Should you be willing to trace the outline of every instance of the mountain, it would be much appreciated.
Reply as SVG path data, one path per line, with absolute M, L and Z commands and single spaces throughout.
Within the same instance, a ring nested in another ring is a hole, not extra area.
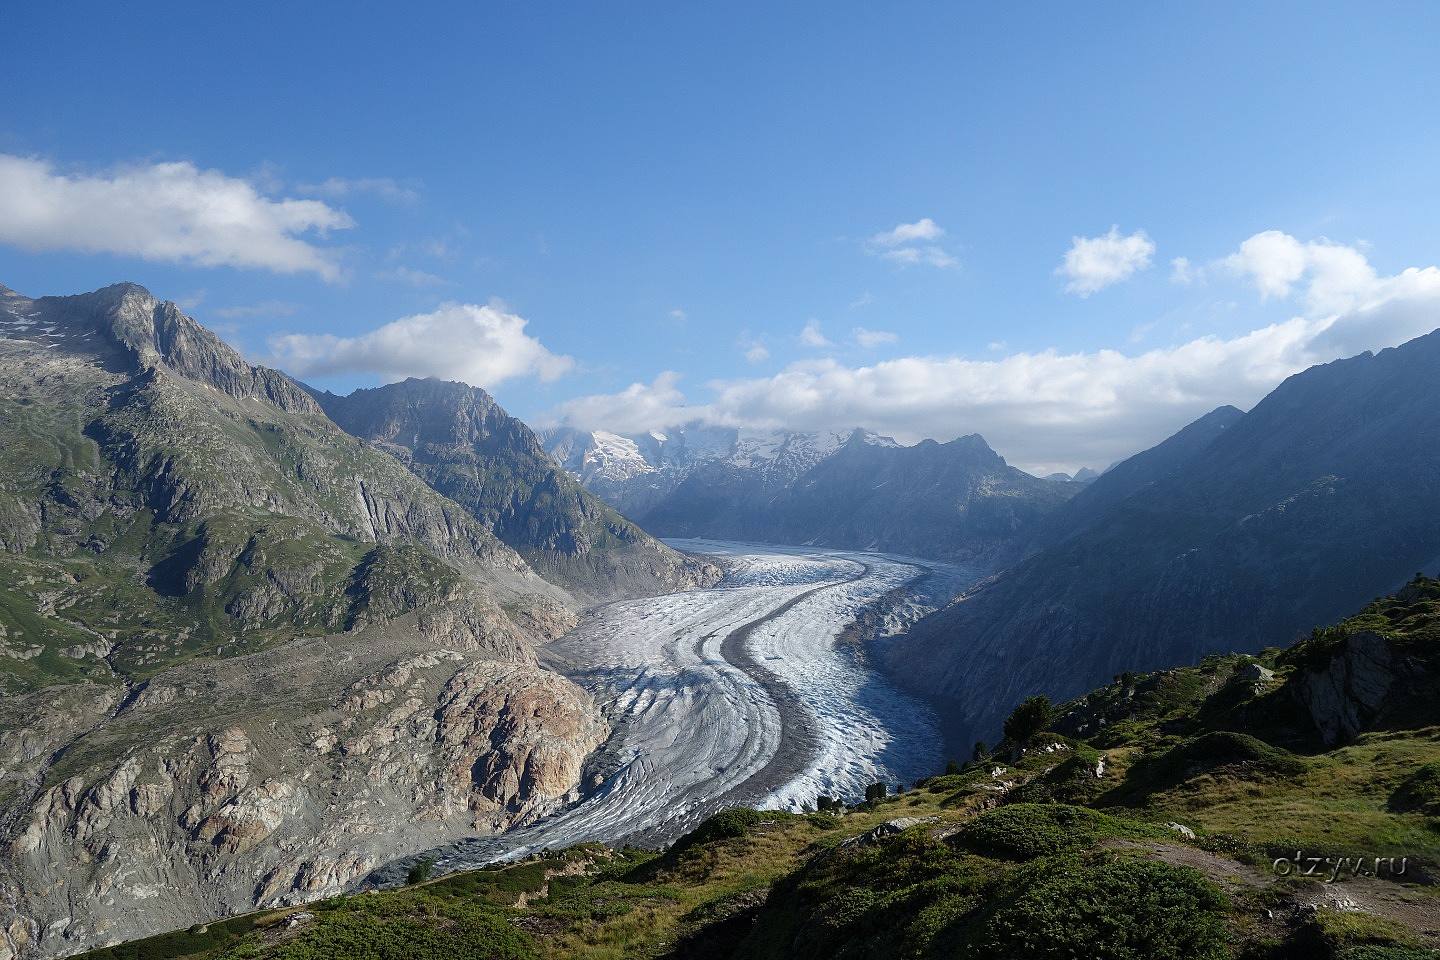
M 825 433 L 757 432 L 692 428 L 672 435 L 621 436 L 557 431 L 546 435 L 547 446 L 576 477 L 653 532 L 664 536 L 717 538 L 858 548 L 994 564 L 1032 536 L 1040 521 L 1085 485 L 1036 478 L 1006 464 L 977 434 L 942 444 L 929 440 L 908 448 L 865 430 Z
M 397 855 L 531 820 L 577 796 L 584 760 L 609 731 L 588 693 L 539 664 L 535 647 L 574 625 L 579 599 L 545 579 L 493 527 L 543 559 L 543 546 L 598 537 L 594 524 L 618 526 L 641 557 L 648 543 L 584 497 L 534 495 L 519 508 L 476 512 L 436 491 L 391 454 L 340 429 L 307 391 L 277 371 L 252 365 L 175 306 L 123 283 L 85 295 L 32 299 L 0 287 L 0 847 L 0 956 L 53 955 L 264 905 L 297 902 L 336 892 Z M 521 431 L 507 481 L 563 492 L 570 485 L 543 477 Z M 651 548 L 657 576 L 683 567 L 669 551 Z M 504 428 L 507 418 L 475 400 L 478 421 Z M 494 447 L 493 470 L 503 474 L 504 444 Z
M 1039 535 L 1042 545 L 1056 542 L 1094 523 L 1116 505 L 1144 489 L 1182 470 L 1214 442 L 1221 433 L 1244 417 L 1243 412 L 1232 406 L 1222 406 L 1200 418 L 1161 443 L 1113 466 L 1103 474 L 1093 474 L 1086 479 L 1080 479 L 1084 469 L 1075 475 L 1074 482 L 1086 483 L 1087 487 L 1054 513 L 1041 528 Z
M 588 600 L 603 600 L 679 590 L 714 581 L 719 571 L 661 544 L 588 491 L 554 462 L 528 427 L 508 414 L 483 390 L 460 383 L 413 379 L 373 389 L 362 389 L 342 397 L 327 392 L 312 394 L 326 413 L 346 431 L 395 456 L 428 485 L 459 504 L 549 580 Z
M 693 424 L 670 432 L 621 435 L 602 431 L 584 432 L 562 427 L 542 434 L 544 446 L 582 485 L 641 523 L 694 473 L 717 469 L 743 475 L 763 491 L 778 491 L 843 446 L 854 431 L 795 432 L 738 430 Z M 894 441 L 864 432 L 867 442 L 894 446 Z
M 1155 449 L 1109 471 L 1059 513 L 1048 546 L 922 621 L 884 656 L 893 674 L 949 706 L 956 736 L 989 736 L 1011 704 L 1031 692 L 1067 697 L 1117 673 L 1192 662 L 1217 651 L 1253 650 L 1328 620 L 1401 583 L 1417 569 L 1433 570 L 1440 561 L 1440 338 L 1438 332 L 1390 349 L 1312 368 L 1288 379 L 1245 416 L 1224 407 Z
M 493 958 L 652 956 L 741 960 L 829 960 L 833 958 L 1073 957 L 1158 960 L 1303 957 L 1312 960 L 1433 960 L 1440 953 L 1432 879 L 1440 865 L 1440 743 L 1433 734 L 1440 680 L 1440 581 L 1420 579 L 1288 649 L 1209 658 L 1200 665 L 1120 678 L 1040 716 L 1031 730 L 904 790 L 851 806 L 828 801 L 814 814 L 732 809 L 716 814 L 663 852 L 585 845 L 302 909 L 275 909 L 88 955 L 84 960 L 237 960 L 257 956 L 355 958 L 482 956 Z

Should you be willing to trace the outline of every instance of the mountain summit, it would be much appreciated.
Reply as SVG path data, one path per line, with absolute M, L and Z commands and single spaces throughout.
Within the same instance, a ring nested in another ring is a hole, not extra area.
M 667 434 L 620 435 L 602 432 L 552 431 L 544 436 L 548 449 L 584 484 L 657 534 L 857 548 L 996 564 L 1020 548 L 1048 514 L 1084 485 L 1034 477 L 1007 464 L 978 434 L 943 443 L 928 440 L 909 448 L 864 429 L 828 432 L 746 431 L 693 426 Z
M 344 429 L 393 455 L 434 488 L 461 505 L 549 579 L 588 599 L 609 599 L 682 589 L 714 581 L 715 570 L 664 546 L 584 488 L 551 459 L 534 433 L 522 422 L 510 416 L 483 390 L 460 383 L 413 378 L 378 388 L 358 390 L 344 397 L 325 392 L 313 394 L 326 413 Z

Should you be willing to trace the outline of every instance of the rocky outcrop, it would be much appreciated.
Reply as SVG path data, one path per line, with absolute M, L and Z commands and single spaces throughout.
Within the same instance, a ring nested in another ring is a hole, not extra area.
M 191 665 L 164 672 L 113 712 L 103 713 L 89 729 L 73 730 L 57 754 L 12 733 L 2 740 L 8 761 L 28 770 L 33 799 L 11 807 L 17 814 L 0 850 L 0 928 L 16 956 L 48 956 L 191 924 L 258 906 L 292 904 L 343 891 L 377 866 L 409 852 L 525 823 L 578 798 L 582 764 L 609 731 L 589 697 L 565 679 L 536 665 L 529 649 L 475 643 L 472 631 L 458 630 L 453 647 L 432 647 L 440 623 L 465 624 L 461 613 L 432 619 L 422 632 L 417 616 L 364 631 L 296 643 L 224 665 Z
M 300 387 L 278 372 L 251 365 L 179 310 L 131 284 L 77 297 L 30 299 L 0 288 L 0 738 L 0 958 L 50 956 L 208 920 L 250 908 L 340 892 L 379 864 L 467 836 L 508 829 L 574 799 L 584 758 L 607 733 L 587 694 L 539 664 L 535 647 L 575 625 L 577 601 L 545 578 L 469 510 L 433 489 L 392 455 L 341 430 Z M 543 525 L 548 507 L 540 500 L 530 516 Z
M 1351 741 L 1380 715 L 1392 688 L 1396 684 L 1398 667 L 1390 641 L 1376 633 L 1367 631 L 1349 635 L 1340 641 L 1333 654 L 1321 667 L 1302 670 L 1287 685 L 1303 706 L 1325 746 L 1331 747 Z

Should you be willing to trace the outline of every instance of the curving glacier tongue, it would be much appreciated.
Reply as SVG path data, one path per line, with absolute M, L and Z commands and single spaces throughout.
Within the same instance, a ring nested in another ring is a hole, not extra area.
M 677 539 L 671 546 L 722 561 L 729 575 L 715 588 L 610 604 L 591 613 L 579 627 L 548 647 L 546 659 L 589 690 L 603 707 L 615 733 L 592 761 L 592 792 L 585 802 L 503 836 L 473 838 L 427 854 L 442 871 L 460 869 L 585 841 L 655 844 L 671 841 L 720 808 L 739 805 L 800 810 L 822 796 L 859 800 L 870 783 L 902 784 L 933 773 L 943 764 L 941 737 L 932 711 L 867 666 L 863 644 L 854 641 L 938 605 L 974 575 L 966 569 L 871 553 Z M 378 871 L 371 879 L 385 884 L 402 878 L 411 857 Z

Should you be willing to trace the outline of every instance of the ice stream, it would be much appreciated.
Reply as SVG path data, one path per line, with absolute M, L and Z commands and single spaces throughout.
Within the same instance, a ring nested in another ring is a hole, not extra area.
M 943 766 L 941 739 L 933 713 L 866 664 L 864 647 L 843 637 L 863 611 L 896 615 L 937 606 L 974 575 L 962 568 L 875 553 L 672 539 L 677 549 L 720 559 L 728 577 L 714 588 L 610 604 L 591 612 L 580 626 L 546 648 L 546 659 L 592 693 L 609 718 L 614 732 L 599 756 L 603 784 L 580 804 L 497 837 L 475 837 L 429 853 L 440 870 L 455 870 L 585 841 L 656 844 L 670 841 L 719 808 L 737 805 L 799 810 L 823 795 L 855 800 L 870 783 L 909 783 Z M 376 873 L 382 883 L 401 875 L 406 859 Z

